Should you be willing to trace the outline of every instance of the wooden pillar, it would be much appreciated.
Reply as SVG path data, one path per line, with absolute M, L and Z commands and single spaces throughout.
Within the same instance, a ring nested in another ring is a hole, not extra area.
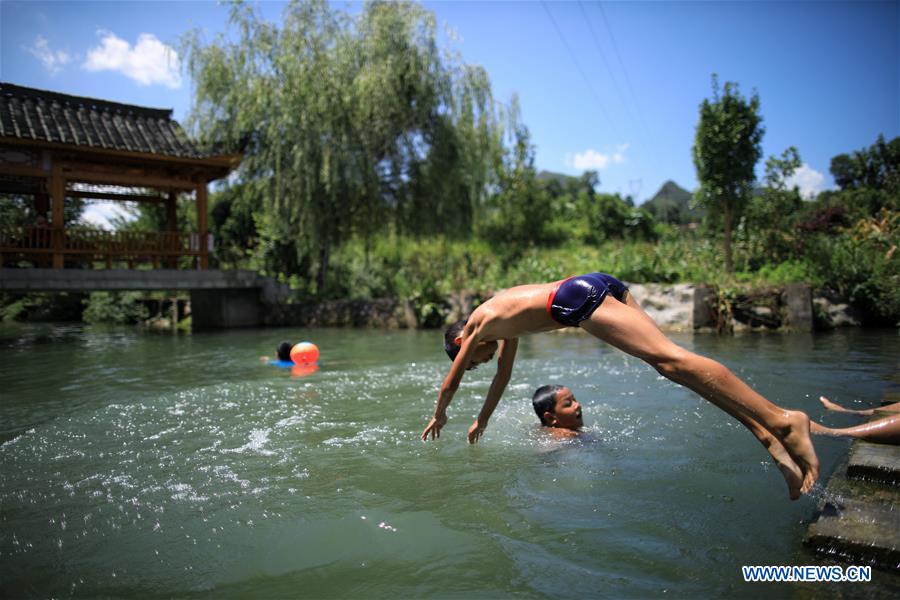
M 64 267 L 64 238 L 65 234 L 64 223 L 65 180 L 63 176 L 61 166 L 53 165 L 50 181 L 50 190 L 52 209 L 52 244 L 53 250 L 52 267 L 60 269 Z
M 173 269 L 177 267 L 177 256 L 173 253 L 178 249 L 177 234 L 176 195 L 174 191 L 169 191 L 166 201 L 166 233 L 168 234 L 164 246 L 165 251 L 173 254 L 169 254 L 164 261 L 166 266 Z
M 197 217 L 199 240 L 199 250 L 200 252 L 199 269 L 208 269 L 208 234 L 207 211 L 207 185 L 205 181 L 196 186 Z
M 50 209 L 50 200 L 45 189 L 41 188 L 35 195 L 35 210 L 38 215 L 42 215 L 46 218 Z

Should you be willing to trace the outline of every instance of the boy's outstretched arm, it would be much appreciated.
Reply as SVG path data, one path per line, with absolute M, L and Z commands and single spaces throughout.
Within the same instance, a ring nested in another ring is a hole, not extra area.
M 483 433 L 489 420 L 510 380 L 517 350 L 518 338 L 500 341 L 497 371 L 492 382 L 485 401 L 477 418 L 468 431 L 468 442 L 474 444 L 479 440 Z
M 447 421 L 446 410 L 452 400 L 474 351 L 479 342 L 478 336 L 474 332 L 469 334 L 463 339 L 460 350 L 455 359 L 448 374 L 445 378 L 441 386 L 433 418 L 432 418 L 420 436 L 426 442 L 430 433 L 432 441 L 440 436 L 440 431 Z

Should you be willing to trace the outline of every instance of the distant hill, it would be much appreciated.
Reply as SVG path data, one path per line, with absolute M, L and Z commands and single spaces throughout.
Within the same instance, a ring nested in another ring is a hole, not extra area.
M 537 179 L 543 181 L 556 180 L 562 182 L 566 181 L 569 179 L 577 179 L 577 177 L 573 177 L 568 175 L 545 170 L 540 170 L 537 175 Z
M 699 208 L 690 208 L 692 193 L 681 187 L 671 180 L 665 182 L 654 196 L 640 206 L 648 211 L 660 222 L 678 224 L 684 224 L 701 221 L 703 217 L 703 210 Z

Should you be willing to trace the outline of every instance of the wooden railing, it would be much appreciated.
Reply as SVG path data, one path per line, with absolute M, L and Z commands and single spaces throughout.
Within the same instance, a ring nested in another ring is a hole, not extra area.
M 0 264 L 18 260 L 31 260 L 43 267 L 49 255 L 64 255 L 66 260 L 82 262 L 104 261 L 110 268 L 113 262 L 126 262 L 130 265 L 136 262 L 152 262 L 157 268 L 161 261 L 172 267 L 179 257 L 199 257 L 204 254 L 198 233 L 163 232 L 109 231 L 77 228 L 66 230 L 43 227 L 0 228 Z

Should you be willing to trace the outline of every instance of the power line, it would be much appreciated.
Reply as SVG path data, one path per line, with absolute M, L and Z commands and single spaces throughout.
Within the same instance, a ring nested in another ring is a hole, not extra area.
M 583 7 L 583 3 L 579 0 L 578 5 L 588 27 L 595 46 L 603 62 L 607 72 L 610 76 L 613 82 L 617 94 L 623 102 L 629 114 L 629 118 L 633 117 L 630 112 L 627 102 L 620 90 L 620 86 L 608 61 L 588 16 Z
M 611 67 L 602 48 L 602 45 L 584 8 L 583 3 L 579 0 L 578 5 L 584 19 L 588 26 L 592 39 L 597 50 L 612 81 L 617 95 L 621 100 L 629 119 L 634 123 L 638 123 L 640 128 L 641 123 L 635 117 L 632 111 L 629 101 L 621 91 L 621 87 L 615 75 L 614 71 Z M 655 153 L 652 148 L 647 142 L 647 128 L 645 124 L 643 126 L 644 133 L 638 134 L 641 139 L 641 144 L 648 153 L 655 158 Z M 643 170 L 643 162 L 638 158 L 639 167 Z
M 626 84 L 639 117 L 641 123 L 647 135 L 652 139 L 650 132 L 643 115 L 639 102 L 635 93 L 623 61 L 619 52 L 612 29 L 607 18 L 601 2 L 597 2 L 597 6 L 603 19 L 604 23 L 609 34 L 612 45 L 625 78 Z
M 570 58 L 596 100 L 601 112 L 607 121 L 615 128 L 615 123 L 610 117 L 604 108 L 602 100 L 584 71 L 579 64 L 575 55 L 562 33 L 560 29 L 548 8 L 545 1 L 541 0 L 541 4 L 543 8 L 561 41 L 569 54 Z

